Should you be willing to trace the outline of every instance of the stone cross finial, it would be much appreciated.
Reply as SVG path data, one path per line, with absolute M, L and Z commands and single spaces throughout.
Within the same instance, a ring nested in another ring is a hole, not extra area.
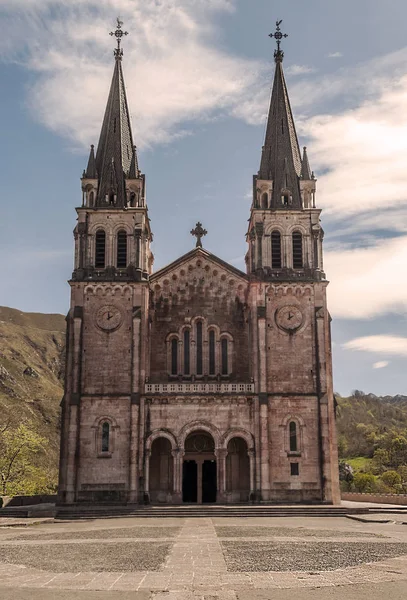
M 282 38 L 287 38 L 289 34 L 283 34 L 281 31 L 280 26 L 282 22 L 282 20 L 276 22 L 276 32 L 274 33 L 270 33 L 269 36 L 271 38 L 275 38 L 277 43 L 277 50 L 275 51 L 274 56 L 276 62 L 280 62 L 282 61 L 284 56 L 284 52 L 281 49 L 281 42 Z
M 203 236 L 207 235 L 207 230 L 203 229 L 202 225 L 199 221 L 196 225 L 195 229 L 192 229 L 190 233 L 197 238 L 196 247 L 202 247 L 202 242 L 201 240 Z
M 121 48 L 121 38 L 128 35 L 128 32 L 122 30 L 123 23 L 118 16 L 117 21 L 117 27 L 115 31 L 114 32 L 110 32 L 110 36 L 115 36 L 117 40 L 117 47 L 114 51 L 114 56 L 120 61 L 123 55 L 123 51 Z

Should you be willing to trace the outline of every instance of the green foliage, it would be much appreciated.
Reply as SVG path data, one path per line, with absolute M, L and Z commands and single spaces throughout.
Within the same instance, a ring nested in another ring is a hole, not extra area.
M 376 478 L 373 474 L 369 473 L 355 473 L 353 481 L 353 487 L 356 492 L 361 493 L 370 493 L 375 492 L 377 488 L 376 483 Z
M 401 482 L 401 478 L 400 474 L 393 470 L 390 470 L 383 473 L 380 478 L 385 485 L 393 493 L 397 493 L 398 490 L 400 490 Z
M 39 435 L 32 429 L 32 423 L 21 423 L 14 427 L 9 421 L 0 430 L 0 482 L 2 495 L 31 495 L 37 493 L 46 493 L 52 489 L 55 478 L 43 468 L 36 466 L 36 455 L 44 452 L 48 444 L 47 439 Z

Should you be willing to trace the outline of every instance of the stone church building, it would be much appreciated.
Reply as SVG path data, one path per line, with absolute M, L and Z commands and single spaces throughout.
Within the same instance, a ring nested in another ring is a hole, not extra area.
M 65 392 L 62 404 L 62 428 L 59 495 L 60 504 L 109 502 L 128 503 L 230 503 L 259 502 L 282 503 L 340 503 L 339 493 L 329 314 L 326 301 L 327 282 L 323 267 L 321 212 L 316 206 L 316 182 L 305 151 L 301 154 L 283 72 L 282 34 L 277 26 L 274 82 L 259 171 L 253 178 L 253 199 L 248 215 L 246 271 L 240 271 L 202 247 L 203 228 L 199 222 L 192 233 L 198 238 L 194 249 L 158 271 L 153 272 L 152 233 L 147 205 L 145 177 L 140 170 L 130 122 L 122 64 L 122 23 L 118 22 L 114 72 L 97 150 L 91 149 L 88 164 L 82 176 L 82 205 L 76 209 L 75 262 L 71 285 L 71 307 L 67 317 L 67 359 Z

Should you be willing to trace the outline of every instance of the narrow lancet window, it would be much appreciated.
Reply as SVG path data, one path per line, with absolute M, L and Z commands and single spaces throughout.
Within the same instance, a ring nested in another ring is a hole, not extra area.
M 110 433 L 110 426 L 108 422 L 104 422 L 102 426 L 101 452 L 109 452 L 109 445 L 110 439 L 109 441 Z
M 227 375 L 229 374 L 228 355 L 228 340 L 224 337 L 221 342 L 222 373 L 222 375 Z
M 268 195 L 267 193 L 263 193 L 262 198 L 262 209 L 267 209 L 268 207 Z
M 295 422 L 291 421 L 289 424 L 289 436 L 290 448 L 290 452 L 297 452 L 298 450 L 297 430 L 297 426 Z
M 171 374 L 173 375 L 177 375 L 178 371 L 178 340 L 174 338 L 171 342 Z
M 190 374 L 190 331 L 185 329 L 184 334 L 184 372 L 185 376 Z
M 209 375 L 215 375 L 216 373 L 215 349 L 215 332 L 214 330 L 210 330 L 209 335 Z
M 96 232 L 95 241 L 95 268 L 105 268 L 105 263 L 106 241 L 106 236 L 105 231 L 100 229 Z
M 120 230 L 117 235 L 117 268 L 127 268 L 127 234 L 125 230 Z
M 303 256 L 302 235 L 300 232 L 294 232 L 292 235 L 292 240 L 293 262 L 293 269 L 299 269 L 303 268 Z
M 197 375 L 203 375 L 203 326 L 201 321 L 198 321 L 196 325 L 196 358 L 197 362 L 196 367 L 196 371 Z
M 271 237 L 272 262 L 272 268 L 281 268 L 282 266 L 281 240 L 281 235 L 279 231 L 273 231 Z

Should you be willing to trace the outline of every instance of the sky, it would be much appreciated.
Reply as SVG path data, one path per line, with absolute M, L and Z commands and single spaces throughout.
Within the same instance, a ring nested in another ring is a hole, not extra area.
M 284 68 L 301 147 L 306 144 L 311 165 L 317 177 L 317 206 L 323 209 L 325 271 L 329 280 L 328 303 L 333 322 L 334 388 L 343 396 L 356 389 L 381 395 L 407 394 L 407 61 L 406 0 L 343 0 L 334 3 L 323 0 L 73 0 L 0 0 L 0 71 L 0 215 L 0 304 L 34 312 L 67 312 L 73 259 L 73 230 L 76 219 L 75 207 L 81 204 L 80 176 L 87 163 L 90 144 L 97 144 L 114 64 L 112 32 L 119 14 L 129 35 L 125 38 L 123 66 L 140 166 L 147 179 L 147 199 L 154 237 L 155 270 L 194 248 L 194 241 L 189 232 L 199 219 L 208 231 L 203 247 L 244 271 L 245 235 L 250 210 L 252 175 L 258 171 L 273 74 L 275 42 L 268 37 L 278 18 L 289 37 L 284 42 Z

